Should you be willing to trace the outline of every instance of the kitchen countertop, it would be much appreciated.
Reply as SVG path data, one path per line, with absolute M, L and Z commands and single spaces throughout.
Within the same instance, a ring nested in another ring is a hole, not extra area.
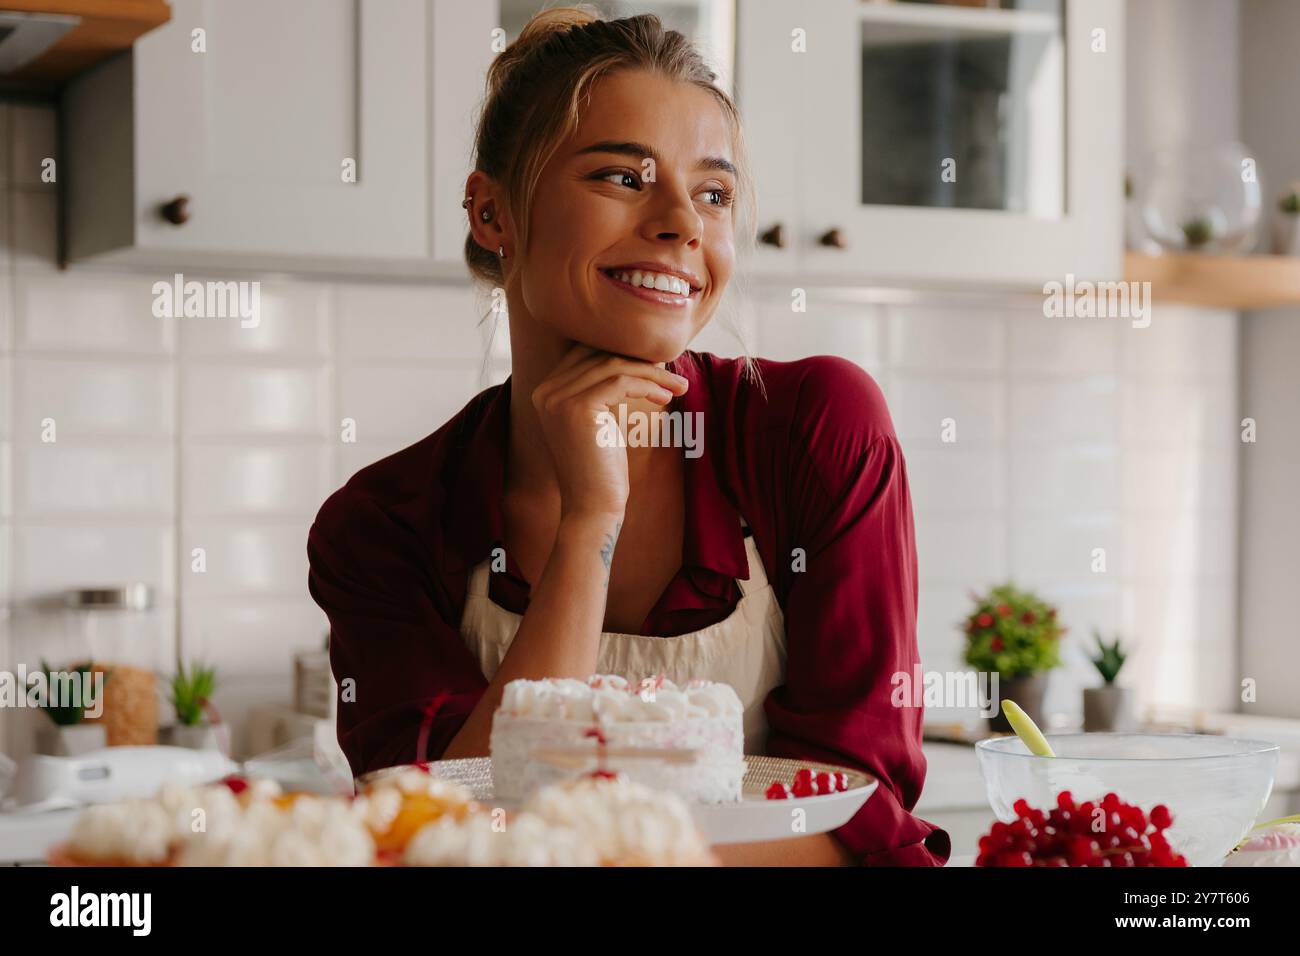
M 41 863 L 45 861 L 48 848 L 65 840 L 70 832 L 79 812 L 74 809 L 29 814 L 5 812 L 0 812 L 0 865 L 10 865 L 20 863 Z
M 951 826 L 946 817 L 967 816 L 972 827 L 981 832 L 993 821 L 973 745 L 926 741 L 923 748 L 928 764 L 926 781 L 915 811 L 920 817 Z M 43 862 L 48 848 L 66 838 L 76 818 L 76 810 L 62 810 L 36 814 L 0 813 L 0 865 Z M 1300 791 L 1300 753 L 1291 748 L 1283 748 L 1273 793 Z M 949 866 L 970 866 L 974 857 L 961 852 L 965 847 L 956 842 Z

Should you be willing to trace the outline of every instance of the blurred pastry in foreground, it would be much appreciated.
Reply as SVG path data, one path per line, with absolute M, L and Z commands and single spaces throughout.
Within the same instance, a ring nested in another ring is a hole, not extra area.
M 423 826 L 445 819 L 460 821 L 485 809 L 474 800 L 469 790 L 458 783 L 437 777 L 415 766 L 401 768 L 376 778 L 363 788 L 357 799 L 361 804 L 365 821 L 381 853 L 401 854 L 410 840 Z
M 593 774 L 551 786 L 537 793 L 523 808 L 551 825 L 575 829 L 593 845 L 602 866 L 714 866 L 719 864 L 699 830 L 686 803 L 674 794 L 654 789 L 616 775 Z

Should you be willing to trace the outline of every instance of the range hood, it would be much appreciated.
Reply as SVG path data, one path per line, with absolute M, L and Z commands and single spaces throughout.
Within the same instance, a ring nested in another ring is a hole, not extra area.
M 137 38 L 169 20 L 170 8 L 164 0 L 0 0 L 0 91 L 56 91 L 64 82 L 110 57 L 130 49 Z

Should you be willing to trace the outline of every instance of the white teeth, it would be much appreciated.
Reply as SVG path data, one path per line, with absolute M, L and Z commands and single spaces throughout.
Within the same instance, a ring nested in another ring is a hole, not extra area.
M 692 293 L 689 283 L 676 276 L 646 271 L 635 270 L 630 272 L 619 272 L 615 274 L 619 280 L 634 286 L 688 296 Z

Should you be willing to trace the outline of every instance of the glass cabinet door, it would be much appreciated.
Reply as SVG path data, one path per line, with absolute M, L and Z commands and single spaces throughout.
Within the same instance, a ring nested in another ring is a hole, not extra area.
M 860 201 L 865 204 L 1001 210 L 1057 219 L 1065 212 L 1065 82 L 1063 0 L 993 0 L 993 5 L 927 3 L 915 0 L 893 2 L 862 4 L 859 10 L 861 113 Z
M 816 272 L 870 274 L 895 278 L 1018 283 L 1059 279 L 1066 270 L 1094 279 L 1115 278 L 1121 267 L 1123 11 L 1119 0 L 820 0 L 783 15 L 807 31 L 807 76 L 814 95 L 802 118 L 803 262 Z

